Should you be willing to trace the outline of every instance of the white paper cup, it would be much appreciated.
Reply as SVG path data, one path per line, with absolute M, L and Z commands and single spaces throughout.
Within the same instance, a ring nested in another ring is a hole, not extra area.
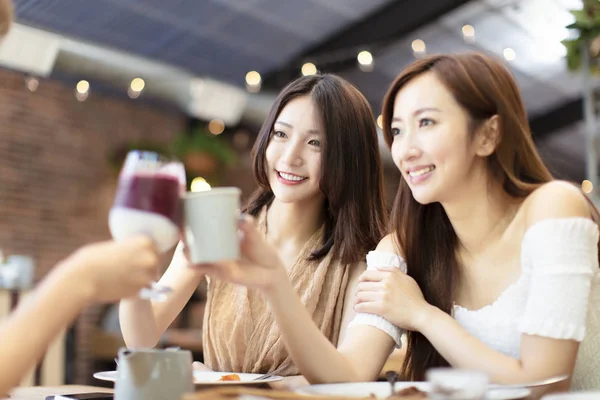
M 187 192 L 183 198 L 183 233 L 189 254 L 190 261 L 195 264 L 222 261 L 237 260 L 240 256 L 240 252 L 238 232 L 238 225 L 241 189 L 233 187 L 223 187 L 201 192 Z

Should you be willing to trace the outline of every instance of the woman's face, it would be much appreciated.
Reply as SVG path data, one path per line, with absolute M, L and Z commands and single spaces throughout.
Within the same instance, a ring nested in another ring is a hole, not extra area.
M 320 189 L 321 164 L 322 160 L 322 145 L 325 135 L 318 113 L 311 98 L 307 95 L 293 99 L 282 109 L 275 122 L 269 143 L 266 150 L 266 157 L 269 183 L 276 198 L 285 203 L 302 202 L 313 199 L 320 199 L 324 197 Z
M 470 117 L 432 71 L 421 75 L 408 82 L 398 93 L 395 99 L 391 124 L 393 139 L 391 150 L 394 161 L 411 190 L 415 200 L 422 204 L 447 201 L 463 191 L 469 181 L 478 156 L 469 128 Z

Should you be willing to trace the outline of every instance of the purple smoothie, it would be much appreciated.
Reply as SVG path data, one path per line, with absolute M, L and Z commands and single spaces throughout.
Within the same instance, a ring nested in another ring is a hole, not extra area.
M 155 213 L 165 216 L 178 226 L 180 226 L 181 219 L 180 200 L 181 186 L 179 180 L 175 177 L 164 175 L 134 175 L 120 178 L 114 203 L 114 207 L 122 207 Z

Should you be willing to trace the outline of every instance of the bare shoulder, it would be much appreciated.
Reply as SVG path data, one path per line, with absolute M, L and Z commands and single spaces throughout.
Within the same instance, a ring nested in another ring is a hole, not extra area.
M 587 200 L 579 188 L 568 182 L 555 180 L 547 183 L 541 186 L 532 193 L 528 197 L 524 204 L 527 223 L 529 226 L 546 219 L 578 217 L 591 218 L 591 205 Z
M 385 252 L 390 253 L 401 254 L 399 247 L 397 242 L 395 233 L 390 233 L 383 238 L 376 247 L 376 251 Z

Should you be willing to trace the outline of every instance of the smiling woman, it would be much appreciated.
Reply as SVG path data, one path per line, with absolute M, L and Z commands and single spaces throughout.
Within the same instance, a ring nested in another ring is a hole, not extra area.
M 259 187 L 250 200 L 245 212 L 258 220 L 261 238 L 273 245 L 272 260 L 283 260 L 284 270 L 257 275 L 252 289 L 247 289 L 221 280 L 209 279 L 206 310 L 203 328 L 203 347 L 206 366 L 217 371 L 260 373 L 276 371 L 278 375 L 297 375 L 299 370 L 285 346 L 278 327 L 259 289 L 280 279 L 290 283 L 290 293 L 299 297 L 313 324 L 329 342 L 337 345 L 353 315 L 352 305 L 355 283 L 365 267 L 365 254 L 384 236 L 385 216 L 382 182 L 382 171 L 375 120 L 367 101 L 357 89 L 342 78 L 330 74 L 301 77 L 287 85 L 278 96 L 261 128 L 253 150 L 253 172 Z M 174 288 L 174 294 L 164 303 L 154 304 L 136 299 L 121 302 L 121 326 L 127 346 L 153 346 L 196 288 L 210 266 L 197 266 L 192 270 L 182 252 L 178 251 L 160 283 Z M 225 272 L 220 266 L 212 266 Z

